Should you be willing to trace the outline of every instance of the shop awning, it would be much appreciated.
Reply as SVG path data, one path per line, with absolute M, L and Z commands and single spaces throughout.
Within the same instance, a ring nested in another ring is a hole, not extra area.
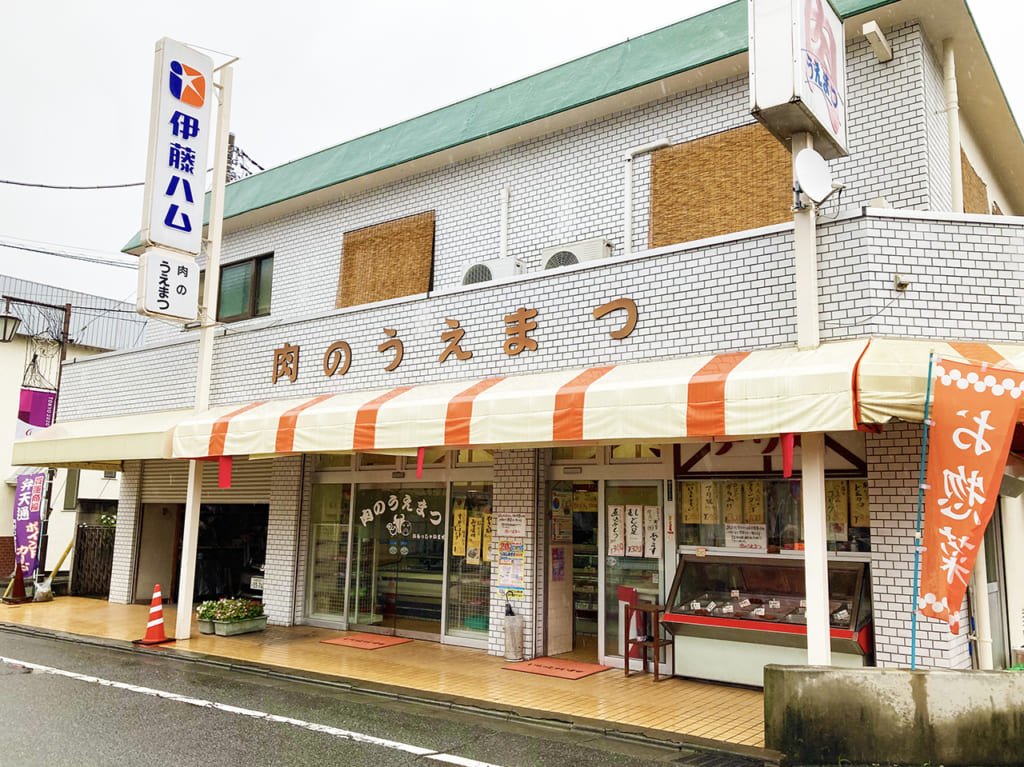
M 32 465 L 88 469 L 121 470 L 123 460 L 171 458 L 172 428 L 193 411 L 177 410 L 105 418 L 60 422 L 32 434 L 14 443 L 12 465 Z
M 856 427 L 854 384 L 857 364 L 869 342 L 865 339 L 824 344 L 814 350 L 779 349 L 570 370 L 546 373 L 404 387 L 219 407 L 184 419 L 174 430 L 173 455 L 179 458 L 307 452 L 401 450 L 421 447 L 536 446 L 582 442 L 675 441 L 688 438 L 737 437 L 796 432 L 850 430 Z
M 928 382 L 929 357 L 933 353 L 949 359 L 968 360 L 991 364 L 994 370 L 1007 365 L 1019 370 L 1024 368 L 1024 344 L 990 344 L 919 339 L 872 339 L 860 363 L 857 377 L 860 421 L 866 424 L 882 424 L 896 420 L 919 423 L 923 421 Z

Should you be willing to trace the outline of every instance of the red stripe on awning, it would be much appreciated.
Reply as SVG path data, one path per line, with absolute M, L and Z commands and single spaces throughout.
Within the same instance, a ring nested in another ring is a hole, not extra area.
M 688 385 L 687 404 L 687 436 L 714 436 L 727 434 L 725 422 L 725 384 L 729 374 L 745 359 L 749 356 L 750 352 L 719 355 L 713 358 L 692 376 Z
M 553 441 L 583 439 L 583 419 L 586 391 L 593 383 L 615 368 L 614 365 L 586 370 L 561 387 L 556 394 L 553 416 Z
M 280 416 L 276 437 L 275 452 L 284 453 L 293 451 L 296 426 L 299 414 L 310 407 L 331 398 L 335 394 L 329 394 L 314 398 L 287 411 Z
M 450 400 L 447 407 L 445 425 L 445 445 L 470 445 L 470 428 L 472 417 L 473 405 L 477 396 L 505 379 L 504 377 L 499 377 L 481 380 L 458 394 Z
M 382 405 L 408 391 L 414 387 L 399 387 L 379 396 L 360 407 L 356 415 L 353 440 L 353 449 L 358 450 L 375 450 L 375 441 L 377 414 Z
M 209 442 L 209 450 L 208 455 L 213 456 L 219 456 L 224 454 L 224 450 L 227 433 L 230 420 L 236 416 L 255 408 L 266 403 L 262 402 L 256 402 L 245 406 L 218 418 L 213 425 Z
M 993 349 L 990 345 L 981 343 L 961 342 L 956 342 L 950 341 L 948 344 L 969 361 L 982 362 L 990 364 L 995 364 L 1006 361 L 1004 357 Z

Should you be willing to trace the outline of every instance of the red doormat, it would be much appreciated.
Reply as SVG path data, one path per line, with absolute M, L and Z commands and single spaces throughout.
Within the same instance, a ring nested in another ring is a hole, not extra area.
M 414 641 L 408 638 L 362 633 L 323 640 L 320 643 L 337 645 L 369 650 L 373 650 Z
M 535 659 L 502 667 L 505 669 L 574 680 L 607 670 L 611 667 L 568 660 L 561 660 L 549 657 L 540 657 Z

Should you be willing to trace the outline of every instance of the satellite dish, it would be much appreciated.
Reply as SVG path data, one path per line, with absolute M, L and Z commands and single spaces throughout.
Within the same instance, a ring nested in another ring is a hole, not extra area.
M 822 203 L 834 192 L 831 175 L 827 163 L 819 153 L 812 149 L 803 149 L 796 155 L 794 166 L 796 179 L 801 191 L 816 203 Z

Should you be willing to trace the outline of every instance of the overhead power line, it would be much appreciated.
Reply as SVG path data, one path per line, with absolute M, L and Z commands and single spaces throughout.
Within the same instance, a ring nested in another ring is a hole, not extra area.
M 139 182 L 123 184 L 78 186 L 72 185 L 57 185 L 23 182 L 11 180 L 0 179 L 0 184 L 10 185 L 24 187 L 60 190 L 101 190 L 125 188 L 144 186 L 144 182 Z
M 0 237 L 0 247 L 48 255 L 107 266 L 137 270 L 137 263 L 117 261 L 94 256 L 52 250 L 42 247 L 37 243 L 27 244 L 23 242 L 8 240 Z

